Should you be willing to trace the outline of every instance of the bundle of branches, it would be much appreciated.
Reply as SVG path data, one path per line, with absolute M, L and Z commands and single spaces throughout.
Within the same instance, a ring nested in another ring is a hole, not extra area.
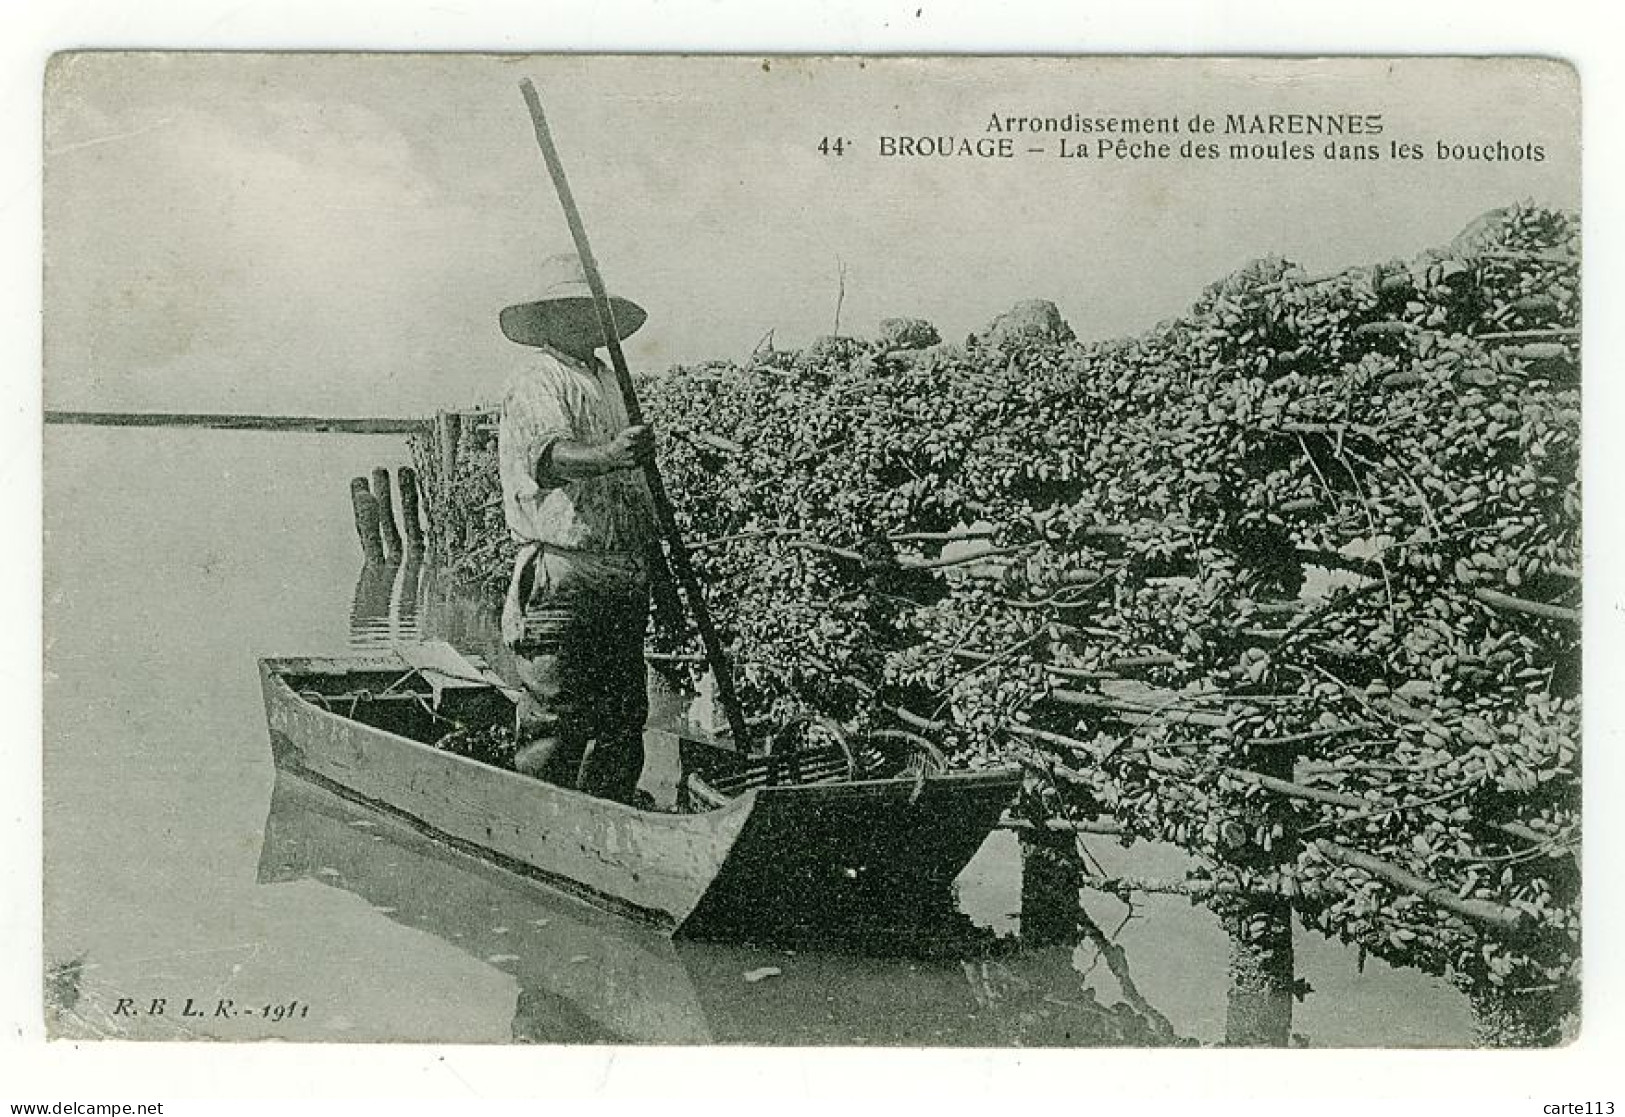
M 765 721 L 811 709 L 865 725 L 926 733 L 969 765 L 1023 758 L 1052 788 L 1036 805 L 1051 816 L 1108 811 L 1133 835 L 1173 840 L 1201 855 L 1218 886 L 1288 894 L 1323 928 L 1394 960 L 1460 976 L 1464 983 L 1573 1002 L 1578 876 L 1571 852 L 1578 838 L 1578 229 L 1566 214 L 1516 207 L 1484 216 L 1451 246 L 1413 259 L 1310 278 L 1283 260 L 1262 260 L 1210 288 L 1186 316 L 1131 340 L 1079 345 L 1039 325 L 916 350 L 840 337 L 730 365 L 675 370 L 647 388 L 685 528 L 741 665 L 746 700 Z M 667 652 L 690 648 L 687 632 L 664 631 Z
M 1209 288 L 1186 315 L 1131 340 L 1077 343 L 1048 304 L 1026 304 L 960 345 L 938 344 L 931 328 L 886 329 L 877 341 L 826 337 L 806 349 L 673 370 L 641 386 L 682 525 L 735 659 L 751 717 L 775 724 L 807 711 L 843 719 L 854 731 L 923 734 L 967 767 L 1021 760 L 1039 776 L 1030 806 L 1046 823 L 1111 814 L 1128 838 L 1173 840 L 1197 854 L 1213 891 L 1282 893 L 1322 929 L 1386 958 L 1549 1007 L 1543 1040 L 1577 1001 L 1579 544 L 1578 227 L 1572 216 L 1521 205 L 1485 215 L 1445 249 L 1314 278 L 1280 259 L 1261 260 Z M 451 499 L 474 507 L 495 492 L 494 470 L 477 455 L 464 455 Z M 692 633 L 668 618 L 653 639 L 667 668 L 700 670 Z M 500 550 L 479 528 L 461 542 Z
M 451 436 L 457 443 L 450 451 L 438 442 L 448 434 L 442 429 L 413 434 L 408 438 L 415 468 L 422 484 L 430 547 L 440 568 L 455 581 L 498 595 L 507 585 L 518 546 L 511 538 L 503 516 L 497 468 L 496 411 L 466 413 Z

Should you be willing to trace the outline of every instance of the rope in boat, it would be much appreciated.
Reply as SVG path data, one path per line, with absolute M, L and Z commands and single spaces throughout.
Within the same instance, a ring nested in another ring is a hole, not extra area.
M 327 712 L 336 713 L 330 698 L 348 699 L 348 709 L 342 716 L 355 721 L 355 712 L 362 701 L 374 701 L 391 696 L 393 689 L 415 672 L 409 672 L 379 695 L 375 695 L 368 689 L 339 696 L 329 696 L 312 689 L 303 689 L 296 692 L 300 697 L 313 702 Z M 468 731 L 469 726 L 440 714 L 423 695 L 413 694 L 409 695 L 432 721 L 455 726 L 453 730 L 437 740 L 437 745 L 442 745 L 448 739 Z
M 354 720 L 356 710 L 363 699 L 369 702 L 376 701 L 376 697 L 370 690 L 365 688 L 359 692 L 352 692 L 346 696 L 350 702 L 349 709 L 346 715 L 349 719 Z
M 408 670 L 387 687 L 381 694 L 388 696 L 418 673 L 418 669 L 413 668 Z

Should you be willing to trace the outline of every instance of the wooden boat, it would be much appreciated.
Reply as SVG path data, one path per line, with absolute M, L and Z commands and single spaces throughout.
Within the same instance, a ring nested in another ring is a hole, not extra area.
M 699 937 L 758 937 L 907 925 L 941 906 L 953 879 L 975 853 L 1017 791 L 1020 774 L 1013 770 L 868 778 L 854 760 L 843 773 L 816 754 L 767 762 L 685 742 L 678 773 L 691 814 L 639 809 L 556 786 L 437 746 L 456 736 L 514 724 L 512 692 L 480 663 L 466 659 L 445 644 L 421 644 L 378 655 L 265 659 L 259 665 L 275 766 L 394 816 L 462 850 L 671 933 Z M 744 775 L 731 796 L 713 786 L 728 781 L 730 760 Z
M 421 933 L 511 975 L 518 987 L 510 1033 L 515 1041 L 545 1043 L 1002 1045 L 1150 1045 L 1163 1041 L 1121 1002 L 1110 1008 L 1083 994 L 1084 980 L 1073 966 L 1073 941 L 1032 946 L 974 926 L 961 914 L 958 925 L 934 930 L 928 949 L 881 957 L 800 949 L 790 956 L 775 947 L 670 939 L 477 860 L 300 778 L 279 772 L 273 784 L 258 867 L 258 883 L 272 889 L 299 881 L 351 893 L 380 918 Z M 418 1023 L 420 1039 L 463 1043 L 469 1037 Z M 395 972 L 401 964 L 382 950 L 367 959 L 378 972 Z M 772 979 L 750 984 L 742 976 L 768 964 L 782 971 Z

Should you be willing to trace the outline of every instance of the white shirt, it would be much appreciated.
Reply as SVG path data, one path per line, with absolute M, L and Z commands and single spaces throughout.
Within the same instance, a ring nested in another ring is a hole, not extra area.
M 510 380 L 501 411 L 498 436 L 499 469 L 506 523 L 517 540 L 563 550 L 643 554 L 656 537 L 652 500 L 641 469 L 626 469 L 584 478 L 553 477 L 539 468 L 555 442 L 562 440 L 593 446 L 605 444 L 630 425 L 613 372 L 594 359 L 590 366 L 552 348 L 537 348 L 533 362 Z

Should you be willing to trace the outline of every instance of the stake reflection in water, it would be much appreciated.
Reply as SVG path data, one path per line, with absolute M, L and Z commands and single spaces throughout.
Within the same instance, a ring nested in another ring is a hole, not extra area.
M 1291 1039 L 1292 1008 L 1295 985 L 1291 906 L 1275 897 L 1217 895 L 1208 899 L 1230 939 L 1224 1037 L 1227 1046 L 1287 1046 Z M 1035 832 L 1022 835 L 1022 925 L 1024 937 L 1083 942 L 1116 980 L 1123 999 L 1166 1037 L 1173 1039 L 1172 1024 L 1143 996 L 1130 971 L 1127 951 L 1091 915 L 1085 897 L 1099 894 L 1081 890 L 1091 878 L 1075 834 Z M 1131 900 L 1123 924 L 1136 915 Z
M 432 588 L 433 578 L 425 565 L 422 550 L 409 550 L 401 562 L 366 562 L 358 572 L 349 620 L 350 648 L 363 651 L 387 648 L 398 642 L 414 642 L 423 638 L 419 619 L 424 615 L 423 598 L 426 589 Z

